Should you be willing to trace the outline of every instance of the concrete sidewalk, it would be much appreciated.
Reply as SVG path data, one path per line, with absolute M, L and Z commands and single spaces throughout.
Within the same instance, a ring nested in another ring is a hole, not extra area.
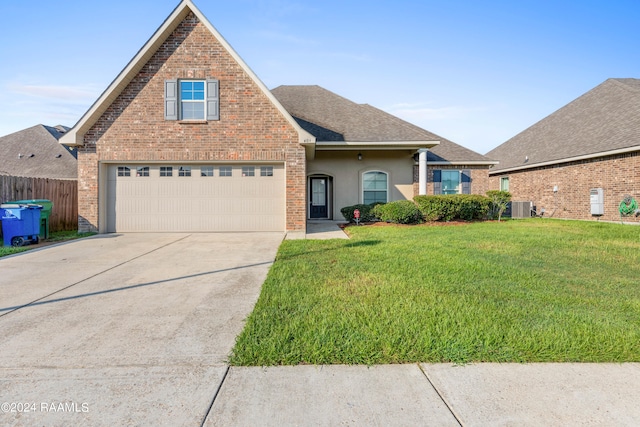
M 567 364 L 477 364 L 462 366 L 447 364 L 420 364 L 372 366 L 338 366 L 231 367 L 206 420 L 205 426 L 461 426 L 640 426 L 640 364 Z
M 288 240 L 304 239 L 313 240 L 340 239 L 349 239 L 348 235 L 338 226 L 341 224 L 345 224 L 347 221 L 318 220 L 308 220 L 306 228 L 306 233 L 287 233 L 286 238 Z

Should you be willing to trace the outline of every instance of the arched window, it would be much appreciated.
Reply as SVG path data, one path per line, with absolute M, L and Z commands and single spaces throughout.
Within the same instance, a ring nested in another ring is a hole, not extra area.
M 388 200 L 388 174 L 380 171 L 369 171 L 362 174 L 362 188 L 363 194 L 362 198 L 364 204 L 370 204 L 376 202 L 386 203 Z

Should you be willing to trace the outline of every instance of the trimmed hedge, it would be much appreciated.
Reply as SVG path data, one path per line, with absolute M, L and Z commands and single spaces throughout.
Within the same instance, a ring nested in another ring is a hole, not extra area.
M 377 219 L 372 212 L 372 210 L 375 206 L 381 204 L 378 202 L 371 204 L 359 204 L 345 207 L 341 208 L 341 212 L 346 221 L 355 222 L 353 211 L 357 209 L 360 211 L 360 222 L 368 222 L 373 221 Z
M 412 200 L 401 200 L 375 206 L 372 211 L 373 215 L 383 221 L 402 224 L 417 224 L 423 222 L 423 217 L 417 205 Z
M 486 219 L 491 205 L 491 200 L 485 196 L 477 195 L 456 194 L 454 195 L 425 195 L 415 196 L 414 200 L 426 221 L 477 220 Z

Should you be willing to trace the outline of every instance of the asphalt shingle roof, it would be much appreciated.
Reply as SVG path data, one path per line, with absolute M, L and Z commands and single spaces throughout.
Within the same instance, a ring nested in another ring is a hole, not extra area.
M 626 79 L 609 79 L 570 103 L 530 127 L 489 152 L 487 156 L 495 159 L 500 162 L 492 171 L 492 173 L 505 169 L 528 167 L 539 163 L 556 162 L 571 158 L 638 146 L 640 147 L 640 79 L 624 78 Z
M 482 162 L 491 160 L 484 156 L 367 104 L 357 104 L 319 86 L 280 86 L 272 90 L 273 95 L 304 129 L 316 137 L 318 141 L 380 142 L 439 141 L 439 145 L 429 150 L 428 161 L 447 161 L 451 162 L 472 161 Z
M 77 161 L 71 151 L 57 141 L 69 128 L 62 126 L 53 127 L 41 125 L 37 125 L 30 128 L 0 137 L 0 175 L 60 179 L 77 179 Z

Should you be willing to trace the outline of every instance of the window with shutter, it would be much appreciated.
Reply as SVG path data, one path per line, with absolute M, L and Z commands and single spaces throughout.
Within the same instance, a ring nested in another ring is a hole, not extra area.
M 172 79 L 165 81 L 165 110 L 164 114 L 165 120 L 201 121 L 206 120 L 219 120 L 219 80 L 215 79 L 199 80 L 182 80 Z
M 434 170 L 433 172 L 434 194 L 471 194 L 471 174 L 470 170 L 465 170 L 461 171 L 457 170 Z

